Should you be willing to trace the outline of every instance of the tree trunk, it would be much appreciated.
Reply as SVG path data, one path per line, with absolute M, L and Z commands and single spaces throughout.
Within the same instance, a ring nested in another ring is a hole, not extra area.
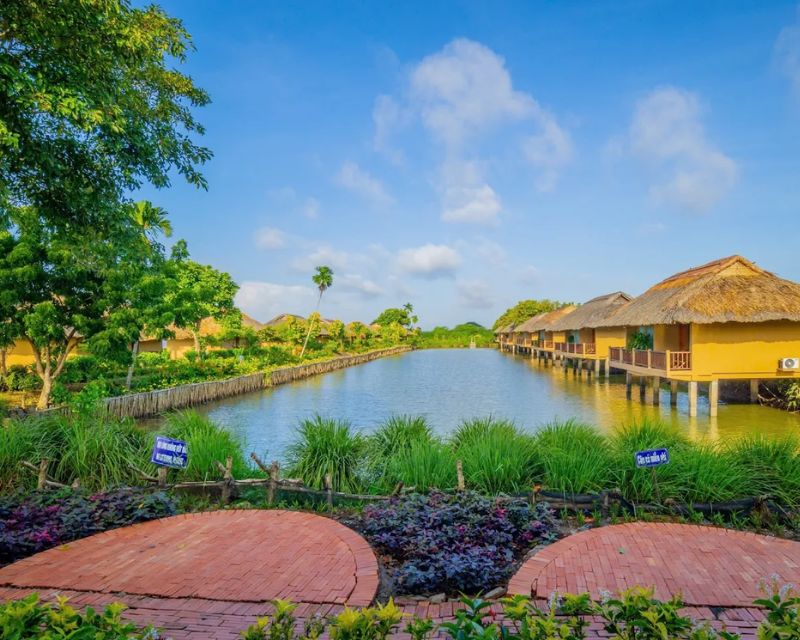
M 2 373 L 2 376 L 5 377 L 8 375 L 7 362 L 7 349 L 3 348 L 5 349 L 0 350 L 0 373 Z
M 52 379 L 48 370 L 43 377 L 42 375 L 43 384 L 37 404 L 37 410 L 44 410 L 49 407 L 50 397 L 52 389 Z
M 198 359 L 202 359 L 201 347 L 200 340 L 200 321 L 195 326 L 195 328 L 191 331 L 194 343 L 194 348 Z
M 132 384 L 132 380 L 136 364 L 139 348 L 139 342 L 138 340 L 133 343 L 132 348 L 132 360 L 129 366 L 126 378 L 125 387 L 127 391 L 130 391 Z
M 301 349 L 300 359 L 302 359 L 306 350 L 307 346 L 313 326 L 313 321 L 309 321 L 308 331 L 307 332 L 302 350 Z M 316 307 L 316 312 L 318 313 L 321 301 L 322 293 L 320 293 Z

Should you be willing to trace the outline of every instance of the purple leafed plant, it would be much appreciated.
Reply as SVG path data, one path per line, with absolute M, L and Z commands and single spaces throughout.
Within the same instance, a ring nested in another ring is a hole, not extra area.
M 120 489 L 109 492 L 92 494 L 70 491 L 48 491 L 0 497 L 0 565 L 5 564 L 57 545 L 113 528 L 175 514 L 176 508 L 173 499 L 162 492 L 151 492 L 140 489 Z
M 432 493 L 428 495 L 413 495 L 395 499 L 387 503 L 365 507 L 362 518 L 362 529 L 373 545 L 391 558 L 393 575 L 399 589 L 402 593 L 421 594 L 438 592 L 459 593 L 476 593 L 493 588 L 509 577 L 516 557 L 534 544 L 555 538 L 555 519 L 547 504 L 533 506 L 522 500 L 498 500 L 471 493 L 452 494 Z

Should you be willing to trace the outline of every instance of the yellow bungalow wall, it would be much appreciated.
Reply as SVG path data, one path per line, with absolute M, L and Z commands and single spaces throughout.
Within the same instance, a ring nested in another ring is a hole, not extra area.
M 15 365 L 31 365 L 35 363 L 35 359 L 33 354 L 33 350 L 30 344 L 27 340 L 17 340 L 12 347 L 7 350 L 6 357 L 6 366 L 9 367 Z M 81 355 L 83 352 L 79 344 L 76 348 L 75 345 L 67 358 L 71 358 L 77 355 Z M 75 342 L 73 339 L 73 346 Z
M 760 378 L 765 379 L 792 378 L 800 379 L 800 372 L 782 371 L 778 368 L 778 359 L 786 357 L 800 357 L 800 323 L 784 322 L 701 324 L 691 326 L 692 378 L 709 379 L 717 378 L 736 379 Z
M 627 338 L 626 329 L 623 327 L 603 327 L 595 329 L 595 334 L 596 352 L 599 357 L 608 357 L 610 347 L 625 347 Z

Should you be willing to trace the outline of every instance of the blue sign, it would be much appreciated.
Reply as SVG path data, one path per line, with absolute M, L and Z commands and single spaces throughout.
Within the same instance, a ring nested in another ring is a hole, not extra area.
M 182 469 L 186 468 L 188 464 L 188 447 L 186 442 L 162 436 L 156 436 L 151 458 L 151 462 L 160 466 Z
M 669 453 L 667 449 L 657 449 L 655 450 L 650 450 L 640 451 L 635 454 L 635 460 L 637 468 L 649 467 L 653 467 L 669 463 Z

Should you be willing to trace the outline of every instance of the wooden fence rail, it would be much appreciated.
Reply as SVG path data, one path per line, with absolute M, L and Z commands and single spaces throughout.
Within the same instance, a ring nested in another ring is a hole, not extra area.
M 194 383 L 163 389 L 114 397 L 105 399 L 106 410 L 109 414 L 119 417 L 144 418 L 154 416 L 172 410 L 195 406 L 216 400 L 255 391 L 322 374 L 411 350 L 410 346 L 399 346 L 355 355 L 343 356 L 324 361 L 281 368 L 266 372 L 262 372 L 221 380 Z

